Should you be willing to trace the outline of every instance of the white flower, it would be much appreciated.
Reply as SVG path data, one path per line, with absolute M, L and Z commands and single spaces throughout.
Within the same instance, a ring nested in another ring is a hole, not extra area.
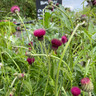
M 0 70 L 1 68 L 3 65 L 4 64 L 0 63 Z

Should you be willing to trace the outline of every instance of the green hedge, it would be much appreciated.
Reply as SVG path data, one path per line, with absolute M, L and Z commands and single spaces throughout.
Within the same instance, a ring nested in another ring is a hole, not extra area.
M 5 16 L 10 12 L 10 8 L 14 5 L 18 5 L 19 6 L 21 11 L 20 12 L 23 16 L 27 17 L 31 17 L 32 19 L 36 18 L 36 6 L 35 1 L 37 0 L 0 0 L 0 19 L 1 19 Z M 3 11 L 3 12 L 2 13 L 2 11 Z

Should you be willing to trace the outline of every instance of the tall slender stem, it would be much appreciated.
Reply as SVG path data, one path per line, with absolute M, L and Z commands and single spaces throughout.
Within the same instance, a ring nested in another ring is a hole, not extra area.
M 61 56 L 60 60 L 57 71 L 56 80 L 55 92 L 55 96 L 58 96 L 58 90 L 57 92 L 58 86 L 58 81 L 60 68 L 62 60 L 68 47 L 73 37 L 79 26 L 83 25 L 85 22 L 85 21 L 82 23 L 77 24 L 77 25 L 74 30 L 67 43 L 65 47 Z
M 88 96 L 91 96 L 91 92 L 88 92 Z
M 49 65 L 48 63 L 49 67 L 48 75 L 47 82 L 45 88 L 44 95 L 43 96 L 47 95 L 46 94 L 46 92 L 47 88 L 50 75 L 51 66 L 50 61 L 50 57 L 48 55 L 48 59 Z

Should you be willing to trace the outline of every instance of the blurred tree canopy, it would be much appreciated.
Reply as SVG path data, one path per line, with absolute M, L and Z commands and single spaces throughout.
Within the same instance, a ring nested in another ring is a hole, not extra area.
M 36 3 L 35 5 L 36 0 L 0 0 L 0 19 L 1 19 L 9 13 L 12 6 L 14 5 L 18 5 L 19 6 L 21 11 L 20 12 L 23 16 L 27 17 L 31 17 L 32 19 L 36 18 Z

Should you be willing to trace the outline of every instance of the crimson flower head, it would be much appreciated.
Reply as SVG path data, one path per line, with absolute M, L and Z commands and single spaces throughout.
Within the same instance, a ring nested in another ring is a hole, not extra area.
M 55 50 L 57 50 L 59 46 L 63 45 L 62 44 L 62 41 L 61 41 L 57 39 L 52 39 L 51 41 L 52 45 L 52 49 Z
M 73 96 L 79 96 L 81 94 L 81 90 L 77 87 L 72 87 L 71 90 L 71 94 L 72 92 Z
M 47 32 L 43 29 L 38 29 L 34 31 L 34 36 L 38 37 L 38 40 L 41 41 L 43 40 L 43 37 L 46 33 Z
M 16 9 L 19 13 L 20 9 L 17 5 L 11 7 L 11 12 L 14 13 L 15 13 Z
M 29 58 L 28 56 L 27 61 L 31 66 L 32 62 L 33 64 L 35 60 L 34 58 Z
M 61 40 L 64 45 L 67 41 L 67 38 L 65 34 L 64 36 L 62 36 Z

